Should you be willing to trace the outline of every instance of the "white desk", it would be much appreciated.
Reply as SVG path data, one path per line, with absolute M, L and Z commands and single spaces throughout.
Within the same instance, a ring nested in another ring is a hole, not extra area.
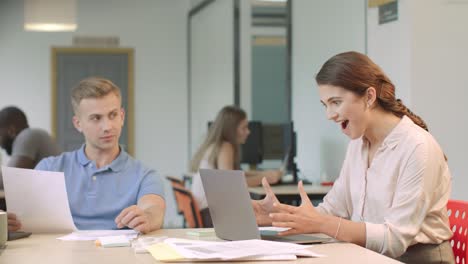
M 33 234 L 31 237 L 14 241 L 8 241 L 5 249 L 0 249 L 0 263 L 13 263 L 17 264 L 30 263 L 97 263 L 101 264 L 110 263 L 158 263 L 148 254 L 135 254 L 132 249 L 128 247 L 116 248 L 106 248 L 96 247 L 92 241 L 60 241 L 56 239 L 60 234 L 37 235 Z M 255 263 L 276 263 L 280 264 L 293 263 L 357 263 L 362 264 L 366 263 L 373 264 L 377 263 L 382 264 L 402 263 L 392 259 L 353 244 L 343 243 L 333 243 L 333 244 L 314 245 L 314 252 L 321 253 L 327 255 L 327 257 L 321 258 L 301 258 L 295 261 L 259 262 L 242 262 L 242 264 Z M 190 229 L 166 229 L 154 232 L 150 235 L 163 235 L 171 237 L 189 238 L 195 239 L 186 235 L 186 232 Z M 212 240 L 215 238 L 206 238 Z

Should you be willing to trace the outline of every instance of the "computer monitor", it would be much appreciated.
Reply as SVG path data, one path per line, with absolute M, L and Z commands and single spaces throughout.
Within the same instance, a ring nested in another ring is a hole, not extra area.
M 295 161 L 295 158 L 297 154 L 297 134 L 294 130 L 294 127 L 292 122 L 290 123 L 289 123 L 284 126 L 285 132 L 284 143 L 286 147 L 287 145 L 288 156 L 287 167 L 288 171 L 291 171 L 293 176 L 293 182 L 296 183 L 298 182 L 298 169 L 297 165 Z
M 286 167 L 288 171 L 292 172 L 293 177 L 293 181 L 296 183 L 298 179 L 297 174 L 297 166 L 295 163 L 294 159 L 296 155 L 296 133 L 294 130 L 293 122 L 290 122 L 282 124 L 262 124 L 264 159 L 267 160 L 282 160 L 286 157 L 288 158 Z
M 260 164 L 263 160 L 263 142 L 262 135 L 263 137 L 262 129 L 262 123 L 258 121 L 250 121 L 248 125 L 249 127 L 250 133 L 246 141 L 242 146 L 241 151 L 241 163 L 246 163 L 252 165 Z
M 282 160 L 285 155 L 284 136 L 284 130 L 282 124 L 265 124 L 265 122 L 262 126 L 263 130 L 262 131 L 262 135 L 264 151 L 264 159 L 269 160 Z

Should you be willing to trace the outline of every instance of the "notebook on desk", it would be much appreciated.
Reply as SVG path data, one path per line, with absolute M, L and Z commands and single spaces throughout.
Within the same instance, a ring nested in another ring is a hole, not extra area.
M 261 239 L 302 244 L 319 243 L 325 242 L 330 240 L 330 238 L 310 235 L 296 235 L 283 237 L 275 235 L 270 232 L 266 235 L 261 235 L 258 227 L 248 191 L 243 171 L 216 170 L 200 169 L 200 174 L 203 186 L 208 203 L 208 207 L 211 215 L 217 237 L 227 240 L 236 240 Z

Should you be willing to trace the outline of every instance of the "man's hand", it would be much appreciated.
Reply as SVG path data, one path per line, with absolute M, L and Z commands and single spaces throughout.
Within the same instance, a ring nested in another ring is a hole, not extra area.
M 272 220 L 269 216 L 270 213 L 274 212 L 274 209 L 273 204 L 276 203 L 280 204 L 277 198 L 273 192 L 266 178 L 262 178 L 262 184 L 266 194 L 265 198 L 262 200 L 257 200 L 259 201 L 252 200 L 252 205 L 256 216 L 257 224 L 260 226 L 265 226 L 270 225 L 272 224 Z
M 137 205 L 133 205 L 125 209 L 116 217 L 115 222 L 118 228 L 122 228 L 126 226 L 142 233 L 148 233 L 158 229 L 162 227 L 164 217 L 165 209 L 165 201 L 161 196 L 153 194 L 146 194 L 139 199 Z
M 118 228 L 122 228 L 126 226 L 142 233 L 146 233 L 150 232 L 155 228 L 152 228 L 151 223 L 150 215 L 136 205 L 131 206 L 126 208 L 116 217 L 115 222 Z
M 21 227 L 21 223 L 20 221 L 14 213 L 7 213 L 8 223 L 8 230 L 11 231 L 16 231 L 20 229 Z

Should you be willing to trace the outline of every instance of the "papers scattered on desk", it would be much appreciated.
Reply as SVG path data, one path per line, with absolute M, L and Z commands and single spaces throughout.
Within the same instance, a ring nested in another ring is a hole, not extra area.
M 250 240 L 219 242 L 212 242 L 193 240 L 170 238 L 161 243 L 158 243 L 146 248 L 156 260 L 164 262 L 206 261 L 223 261 L 256 260 L 295 260 L 297 256 L 312 257 L 322 257 L 323 255 L 317 254 L 309 250 L 310 245 L 306 246 L 291 243 L 277 242 L 261 240 Z
M 133 239 L 137 237 L 139 233 L 133 230 L 123 229 L 125 230 L 84 230 L 76 231 L 72 233 L 62 237 L 57 238 L 57 239 L 67 241 L 77 241 L 96 240 L 102 237 L 114 236 L 118 236 L 121 235 L 125 236 L 129 239 Z

